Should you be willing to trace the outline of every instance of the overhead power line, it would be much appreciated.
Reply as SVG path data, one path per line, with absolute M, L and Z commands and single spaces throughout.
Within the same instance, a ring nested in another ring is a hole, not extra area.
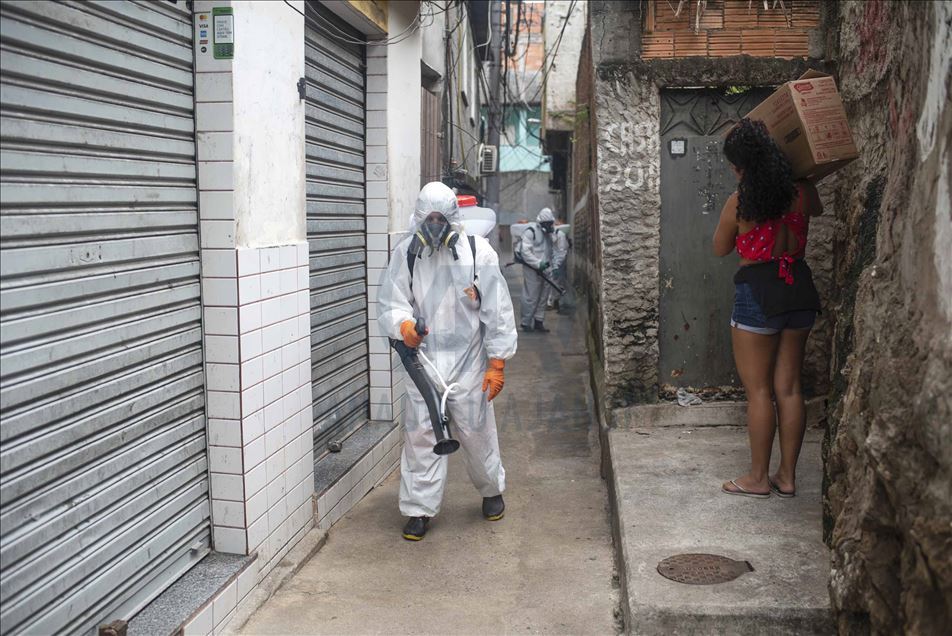
M 423 26 L 422 22 L 425 6 L 431 10 L 426 14 L 431 23 L 435 14 L 432 11 L 432 3 L 420 3 L 420 9 L 406 29 L 394 36 L 376 40 L 358 39 L 353 37 L 316 11 L 311 14 L 320 22 L 317 22 L 304 12 L 298 9 L 287 0 L 283 0 L 286 5 L 301 16 L 314 28 L 319 29 L 333 39 L 349 44 L 369 46 L 388 46 L 400 43 L 408 39 Z

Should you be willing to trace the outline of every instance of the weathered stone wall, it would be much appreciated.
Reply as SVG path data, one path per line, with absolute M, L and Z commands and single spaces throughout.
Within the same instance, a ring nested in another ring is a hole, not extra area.
M 835 318 L 833 302 L 836 293 L 833 273 L 834 265 L 833 250 L 836 225 L 835 193 L 837 188 L 838 173 L 828 177 L 817 186 L 824 206 L 824 214 L 811 220 L 806 256 L 814 275 L 814 281 L 825 308 L 819 315 L 807 343 L 802 376 L 804 392 L 811 397 L 828 395 L 830 388 L 830 371 L 831 367 L 833 323 Z
M 950 209 L 952 110 L 949 106 L 952 4 L 945 2 L 839 2 L 833 54 L 838 63 L 838 81 L 861 157 L 840 173 L 835 192 L 835 285 L 836 289 L 832 413 L 826 448 L 826 535 L 833 554 L 831 597 L 841 633 L 947 634 L 952 616 L 952 336 L 952 216 Z
M 600 258 L 601 248 L 597 221 L 594 214 L 598 207 L 597 198 L 594 137 L 597 128 L 594 101 L 594 72 L 590 31 L 586 29 L 581 47 L 576 82 L 576 109 L 572 158 L 573 168 L 573 216 L 574 264 L 573 281 L 587 307 L 587 323 L 589 327 L 589 349 L 591 364 L 596 381 L 600 386 L 603 367 L 601 335 L 601 271 Z
M 603 331 L 602 336 L 606 394 L 603 398 L 608 409 L 658 400 L 658 354 L 660 227 L 660 94 L 657 86 L 647 77 L 618 67 L 597 69 L 595 85 L 595 107 L 598 117 L 596 162 L 599 206 L 597 212 L 601 241 L 601 286 Z

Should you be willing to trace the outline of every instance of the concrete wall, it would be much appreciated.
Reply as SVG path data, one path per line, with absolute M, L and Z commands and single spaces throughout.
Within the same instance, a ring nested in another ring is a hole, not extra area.
M 561 41 L 558 45 L 557 62 L 546 77 L 543 102 L 543 129 L 548 130 L 570 130 L 574 129 L 576 82 L 580 54 L 587 21 L 587 2 L 576 2 L 572 14 L 568 17 L 568 10 L 573 4 L 572 0 L 546 0 L 543 33 L 546 52 L 554 51 L 561 33 Z M 569 24 L 565 25 L 567 15 Z
M 390 206 L 390 233 L 405 232 L 419 192 L 421 137 L 420 129 L 421 73 L 422 34 L 417 30 L 413 35 L 397 43 L 386 46 L 387 107 L 385 111 L 375 112 L 372 117 L 385 118 L 389 167 L 386 180 L 375 183 L 367 192 L 368 198 L 377 194 L 377 188 L 386 188 Z M 402 33 L 414 19 L 419 7 L 419 2 L 391 3 L 389 13 L 389 34 Z M 368 126 L 372 123 L 368 114 Z
M 421 60 L 428 66 L 442 75 L 445 71 L 445 33 L 448 11 L 443 11 L 446 7 L 444 2 L 433 2 L 434 13 L 440 11 L 432 17 L 432 23 L 428 20 L 421 29 L 422 40 L 421 47 Z
M 234 2 L 236 42 L 233 75 L 235 212 L 237 223 L 237 245 L 255 247 L 284 244 L 305 240 L 305 189 L 301 187 L 305 172 L 304 149 L 304 102 L 300 99 L 297 88 L 298 79 L 304 76 L 303 18 L 288 7 L 275 7 L 267 2 Z M 263 91 L 263 85 L 274 89 Z
M 952 112 L 948 93 L 952 50 L 952 5 L 945 3 L 848 2 L 839 2 L 833 56 L 838 62 L 838 81 L 861 158 L 843 170 L 835 194 L 835 323 L 832 414 L 827 443 L 826 482 L 827 539 L 833 553 L 832 603 L 841 633 L 946 634 L 952 615 L 952 332 L 952 211 L 950 207 Z
M 658 400 L 658 356 L 660 213 L 660 90 L 666 87 L 753 85 L 771 86 L 793 79 L 810 67 L 823 66 L 818 61 L 740 57 L 643 60 L 638 55 L 642 19 L 637 3 L 591 2 L 589 6 L 594 76 L 591 102 L 594 139 L 591 152 L 596 169 L 590 176 L 591 191 L 598 203 L 590 220 L 596 224 L 601 252 L 590 264 L 598 273 L 598 283 L 600 322 L 600 332 L 605 407 L 609 409 Z M 824 387 L 828 377 L 829 329 L 823 326 L 824 315 L 811 345 L 807 369 L 812 375 L 807 384 L 812 387 Z M 830 261 L 829 221 L 821 221 L 811 241 L 811 259 L 821 263 Z M 828 266 L 822 265 L 818 283 L 822 295 L 827 295 Z M 576 174 L 578 184 L 585 175 Z

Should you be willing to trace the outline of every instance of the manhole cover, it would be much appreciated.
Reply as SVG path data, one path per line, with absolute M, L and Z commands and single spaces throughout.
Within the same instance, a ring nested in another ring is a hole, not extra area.
M 710 554 L 680 554 L 662 560 L 658 565 L 657 570 L 663 576 L 674 581 L 687 584 L 704 585 L 728 582 L 748 572 L 753 571 L 753 567 L 746 561 L 738 561 L 723 556 Z

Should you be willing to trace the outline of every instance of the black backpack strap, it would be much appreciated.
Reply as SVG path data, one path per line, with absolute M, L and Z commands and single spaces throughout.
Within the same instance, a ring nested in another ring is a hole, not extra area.
M 407 252 L 407 264 L 409 272 L 409 277 L 410 287 L 412 291 L 413 275 L 416 260 L 418 255 L 412 248 L 412 242 L 411 245 Z
M 475 236 L 469 235 L 467 236 L 473 258 L 473 281 L 477 280 L 478 276 L 476 268 L 476 245 Z
M 473 287 L 476 293 L 477 300 L 481 305 L 481 294 L 478 287 L 478 276 L 476 260 L 476 243 L 475 236 L 471 235 L 467 235 L 473 258 Z

